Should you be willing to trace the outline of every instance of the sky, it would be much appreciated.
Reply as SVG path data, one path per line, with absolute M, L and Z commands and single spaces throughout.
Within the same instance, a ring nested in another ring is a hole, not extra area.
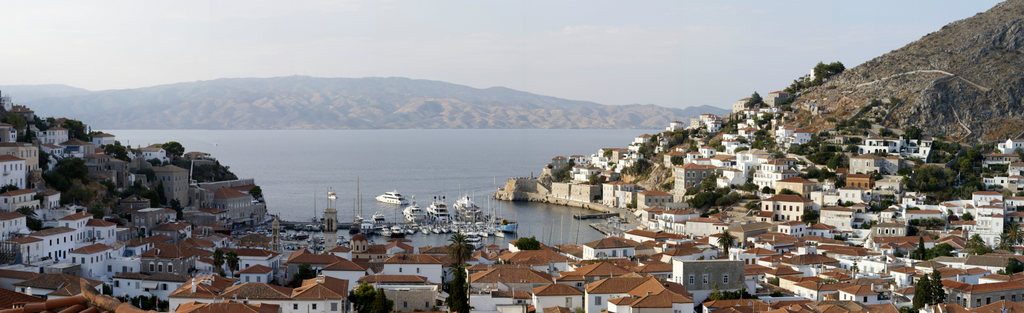
M 267 77 L 301 75 L 324 77 L 379 77 L 396 76 L 444 81 L 480 88 L 500 86 L 546 95 L 609 104 L 654 104 L 671 107 L 706 105 L 725 107 L 757 90 L 762 93 L 782 89 L 820 61 L 842 61 L 848 68 L 902 46 L 950 22 L 972 16 L 999 2 L 990 0 L 883 1 L 869 0 L 847 1 L 680 1 L 526 0 L 516 1 L 378 0 L 300 1 L 228 0 L 18 1 L 6 1 L 0 12 L 3 29 L 0 45 L 0 85 L 65 84 L 91 90 L 122 89 L 230 77 Z

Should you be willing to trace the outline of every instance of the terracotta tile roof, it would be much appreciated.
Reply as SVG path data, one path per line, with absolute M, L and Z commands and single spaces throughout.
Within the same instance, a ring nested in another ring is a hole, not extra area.
M 41 302 L 45 301 L 41 298 L 13 291 L 6 289 L 0 288 L 0 309 L 9 309 L 17 305 L 22 305 L 28 303 Z
M 99 219 L 98 219 L 93 218 L 88 221 L 87 220 L 86 226 L 97 227 L 107 227 L 116 226 L 117 224 L 115 223 Z
M 591 283 L 587 287 L 586 292 L 589 294 L 620 294 L 627 293 L 646 281 L 652 277 L 644 277 L 637 274 L 630 274 L 622 276 L 607 278 Z
M 802 197 L 798 195 L 783 194 L 778 194 L 762 201 L 794 202 L 800 202 L 802 203 L 811 202 L 810 200 Z
M 17 212 L 3 212 L 5 213 L 0 213 L 0 220 L 9 220 L 26 217 L 22 214 Z
M 73 275 L 61 273 L 47 273 L 43 274 L 33 274 L 33 277 L 13 284 L 17 287 L 28 287 L 42 289 L 55 290 L 47 295 L 61 295 L 70 296 L 79 294 L 81 291 L 79 282 L 81 278 Z M 88 284 L 94 287 L 102 283 L 94 280 L 85 279 Z
M 328 265 L 322 268 L 322 270 L 327 271 L 354 271 L 365 272 L 366 268 L 363 267 L 347 259 L 341 258 L 337 258 L 335 262 Z
M 220 296 L 226 298 L 237 298 L 255 300 L 281 300 L 290 299 L 292 294 L 292 288 L 270 285 L 265 283 L 247 282 L 240 284 L 231 286 L 225 289 L 221 292 Z
M 77 220 L 82 219 L 91 218 L 94 216 L 93 215 L 86 212 L 78 212 L 61 218 L 60 220 L 66 220 L 64 221 L 71 220 Z
M 341 300 L 345 298 L 345 295 L 340 294 L 324 285 L 316 283 L 317 278 L 304 280 L 304 283 L 312 279 L 313 283 L 305 284 L 293 290 L 291 299 L 306 300 L 326 300 L 330 299 L 335 300 Z
M 507 252 L 498 256 L 498 259 L 516 264 L 531 265 L 542 265 L 552 263 L 564 263 L 569 262 L 569 258 L 561 254 L 549 249 L 541 249 L 539 250 L 522 250 L 515 252 Z
M 397 254 L 386 259 L 383 263 L 386 264 L 444 264 L 433 256 L 422 254 Z
M 238 271 L 238 274 L 263 274 L 270 273 L 273 269 L 269 267 L 257 264 Z
M 978 284 L 969 284 L 952 280 L 942 280 L 943 287 L 960 290 L 966 292 L 984 292 L 1008 290 L 1024 290 L 1024 282 L 1018 281 L 1013 281 Z
M 551 284 L 535 288 L 534 287 L 532 291 L 535 296 L 551 296 L 574 295 L 582 295 L 585 293 L 580 290 L 565 284 L 553 283 Z
M 100 252 L 105 251 L 110 249 L 110 247 L 104 244 L 100 243 L 90 245 L 81 247 L 73 250 L 68 253 L 77 254 L 91 254 Z
M 590 247 L 594 249 L 607 249 L 626 248 L 630 248 L 634 247 L 639 244 L 634 241 L 618 237 L 605 237 L 597 240 L 585 243 L 584 245 Z
M 182 275 L 166 273 L 162 273 L 146 274 L 135 272 L 122 272 L 115 275 L 114 274 L 114 278 L 119 278 L 141 280 L 163 281 L 172 282 L 185 282 L 189 281 L 190 277 Z
M 74 231 L 74 229 L 66 227 L 55 227 L 53 228 L 45 229 L 33 232 L 28 234 L 28 236 L 37 237 L 42 237 L 65 233 Z
M 275 304 L 257 303 L 250 304 L 230 301 L 210 303 L 204 303 L 193 301 L 180 304 L 174 313 L 219 313 L 223 312 L 254 313 L 276 313 L 280 311 L 280 306 Z
M 470 274 L 469 279 L 471 283 L 532 283 L 536 284 L 543 283 L 552 283 L 554 281 L 550 274 L 543 272 L 527 268 L 494 268 L 486 271 Z
M 838 290 L 841 292 L 851 294 L 856 296 L 865 295 L 874 295 L 878 293 L 876 291 L 872 290 L 871 285 L 855 285 L 848 287 Z
M 390 283 L 427 283 L 427 278 L 422 276 L 412 275 L 387 275 L 379 274 L 377 275 L 370 275 L 364 276 L 358 279 L 360 283 L 364 282 L 372 284 L 379 283 L 385 284 Z
M 13 242 L 19 244 L 23 244 L 41 241 L 43 240 L 35 237 L 17 237 L 19 238 L 14 238 L 6 240 L 9 242 Z
M 168 297 L 189 298 L 215 298 L 219 297 L 222 291 L 235 283 L 237 279 L 226 278 L 213 274 L 193 278 L 172 292 Z M 196 292 L 191 291 L 193 283 L 196 287 Z

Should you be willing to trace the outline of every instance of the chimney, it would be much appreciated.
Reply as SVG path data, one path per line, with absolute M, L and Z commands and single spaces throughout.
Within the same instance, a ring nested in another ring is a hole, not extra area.
M 191 281 L 191 292 L 194 293 L 196 292 L 197 288 L 196 282 L 196 278 L 193 278 Z

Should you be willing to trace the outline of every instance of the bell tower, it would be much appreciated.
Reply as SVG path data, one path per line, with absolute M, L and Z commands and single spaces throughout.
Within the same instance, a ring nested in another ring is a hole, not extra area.
M 272 222 L 272 232 L 271 251 L 281 253 L 280 232 L 280 225 L 279 221 L 276 216 Z
M 336 194 L 332 191 L 328 192 L 329 203 L 328 207 L 324 210 L 323 226 L 324 236 L 324 252 L 327 252 L 333 249 L 337 246 L 337 211 L 334 204 L 336 199 Z

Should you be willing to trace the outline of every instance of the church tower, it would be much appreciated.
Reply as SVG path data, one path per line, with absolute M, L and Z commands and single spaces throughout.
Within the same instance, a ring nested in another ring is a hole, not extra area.
M 334 207 L 334 203 L 336 199 L 336 194 L 332 191 L 328 193 L 329 203 L 328 207 L 324 211 L 323 225 L 324 233 L 324 253 L 328 252 L 337 246 L 337 211 Z
M 272 230 L 271 251 L 281 253 L 280 232 L 280 224 L 276 216 L 272 222 Z

